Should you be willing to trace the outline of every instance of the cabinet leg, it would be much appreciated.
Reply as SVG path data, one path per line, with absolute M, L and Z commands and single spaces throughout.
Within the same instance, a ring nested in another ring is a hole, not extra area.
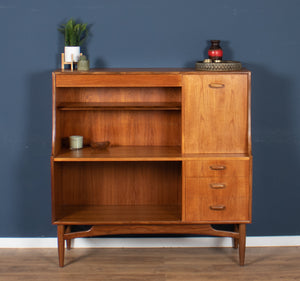
M 66 241 L 67 249 L 70 250 L 71 248 L 71 239 L 66 239 Z M 65 234 L 66 233 L 70 233 L 71 231 L 71 227 L 69 224 L 66 228 Z
M 236 249 L 238 248 L 239 240 L 238 238 L 234 238 L 232 239 L 233 241 L 233 248 Z M 240 225 L 236 224 L 234 226 L 234 232 L 239 232 L 239 226 Z
M 63 225 L 58 225 L 57 228 L 58 247 L 59 265 L 61 267 L 65 266 L 64 265 L 64 254 L 65 250 L 64 235 L 65 226 Z
M 245 255 L 246 237 L 246 224 L 240 224 L 239 227 L 239 262 L 242 267 L 244 264 L 245 259 Z
M 71 248 L 71 239 L 67 239 L 69 240 L 66 240 L 67 248 L 67 250 L 70 250 Z

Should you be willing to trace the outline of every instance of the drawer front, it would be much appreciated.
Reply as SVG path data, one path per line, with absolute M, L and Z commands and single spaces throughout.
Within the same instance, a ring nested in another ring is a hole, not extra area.
M 241 160 L 223 160 L 215 159 L 213 160 L 190 160 L 185 162 L 185 173 L 186 177 L 222 177 L 226 176 L 235 177 L 249 177 L 249 159 Z
M 249 181 L 247 177 L 227 178 L 221 178 L 218 177 L 214 178 L 186 178 L 186 221 L 194 222 L 205 221 L 246 221 L 250 220 L 249 201 L 250 203 L 249 185 Z

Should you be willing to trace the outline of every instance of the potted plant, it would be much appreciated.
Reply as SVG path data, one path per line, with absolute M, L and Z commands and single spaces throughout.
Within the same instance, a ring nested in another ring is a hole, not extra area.
M 80 55 L 80 47 L 85 39 L 86 39 L 88 33 L 87 29 L 87 25 L 86 23 L 82 24 L 80 23 L 76 23 L 72 18 L 65 24 L 61 25 L 61 26 L 58 30 L 64 34 L 65 42 L 65 47 L 64 51 L 65 57 L 65 62 L 78 62 Z

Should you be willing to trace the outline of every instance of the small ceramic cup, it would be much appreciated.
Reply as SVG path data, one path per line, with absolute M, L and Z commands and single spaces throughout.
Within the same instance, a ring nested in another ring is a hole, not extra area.
M 83 136 L 75 135 L 69 137 L 70 147 L 71 150 L 79 149 L 83 148 Z

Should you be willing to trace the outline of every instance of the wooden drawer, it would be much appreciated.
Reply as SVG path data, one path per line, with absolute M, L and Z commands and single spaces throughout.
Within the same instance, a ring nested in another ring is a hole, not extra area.
M 227 179 L 216 177 L 218 178 L 186 178 L 186 221 L 215 221 L 217 222 L 222 221 L 226 222 L 237 221 L 248 221 L 250 218 L 249 204 L 250 200 L 250 194 L 249 181 L 247 177 L 225 178 Z
M 211 160 L 190 160 L 185 162 L 185 173 L 186 177 L 222 177 L 226 176 L 235 177 L 242 177 L 249 176 L 249 159 L 241 160 L 227 160 L 213 159 Z

